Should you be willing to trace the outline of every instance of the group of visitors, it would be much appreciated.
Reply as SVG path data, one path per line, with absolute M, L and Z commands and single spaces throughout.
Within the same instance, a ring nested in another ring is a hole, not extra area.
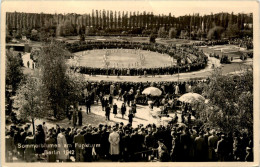
M 9 128 L 11 129 L 6 129 L 6 161 L 11 162 L 14 157 L 27 162 L 39 161 L 56 162 L 65 162 L 74 161 L 79 162 L 102 161 L 104 160 L 128 162 L 150 161 L 173 162 L 185 162 L 226 161 L 253 161 L 253 138 L 245 132 L 240 132 L 226 133 L 219 130 L 193 126 L 194 127 L 181 126 L 175 123 L 170 123 L 166 126 L 151 124 L 145 126 L 141 124 L 134 128 L 129 124 L 123 124 L 122 122 L 111 125 L 99 124 L 99 126 L 85 125 L 81 128 L 73 127 L 64 128 L 59 126 L 46 128 L 45 124 L 37 126 L 35 134 L 33 134 L 29 124 L 23 127 L 14 125 Z
M 179 73 L 194 71 L 205 68 L 207 64 L 206 65 L 206 60 L 203 64 L 201 63 L 196 63 L 179 66 L 160 67 L 158 68 L 134 68 L 136 67 L 130 68 L 116 68 L 112 67 L 108 69 L 106 68 L 100 68 L 86 67 L 80 66 L 76 68 L 80 73 L 92 75 L 106 75 L 113 76 L 111 75 L 118 76 L 127 76 L 125 75 L 134 76 L 145 76 L 149 75 L 153 76 L 160 75 L 173 75 Z
M 97 103 L 100 102 L 104 104 L 102 98 L 107 95 L 111 95 L 111 97 L 106 97 L 108 101 L 112 104 L 112 96 L 118 96 L 118 99 L 123 100 L 125 104 L 130 104 L 130 101 L 134 101 L 138 104 L 147 104 L 147 97 L 144 95 L 142 93 L 145 88 L 151 87 L 157 87 L 162 91 L 162 95 L 157 97 L 161 105 L 162 98 L 174 98 L 182 94 L 192 91 L 192 87 L 198 84 L 203 82 L 208 83 L 209 79 L 203 80 L 195 80 L 179 82 L 171 81 L 167 82 L 115 82 L 103 81 L 97 82 L 93 81 L 85 83 L 85 90 L 86 94 L 82 94 L 83 100 L 81 104 L 86 104 L 89 106 L 95 102 Z M 105 105 L 102 104 L 104 110 Z M 88 100 L 86 103 L 86 99 Z

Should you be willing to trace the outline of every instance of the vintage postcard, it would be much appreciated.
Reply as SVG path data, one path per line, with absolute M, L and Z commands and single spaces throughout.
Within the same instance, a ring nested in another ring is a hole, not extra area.
M 47 165 L 70 166 L 175 166 L 259 166 L 259 32 L 259 3 L 255 1 L 105 1 L 31 1 L 7 0 L 2 2 L 1 19 L 1 129 L 1 154 L 2 166 L 43 166 Z

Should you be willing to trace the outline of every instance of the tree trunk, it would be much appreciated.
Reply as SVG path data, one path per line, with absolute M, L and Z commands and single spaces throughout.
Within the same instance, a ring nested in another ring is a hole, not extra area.
M 58 106 L 57 103 L 53 110 L 54 114 L 53 112 L 55 118 L 57 118 L 57 114 Z
M 35 128 L 34 119 L 32 118 L 33 131 L 33 135 L 35 135 Z

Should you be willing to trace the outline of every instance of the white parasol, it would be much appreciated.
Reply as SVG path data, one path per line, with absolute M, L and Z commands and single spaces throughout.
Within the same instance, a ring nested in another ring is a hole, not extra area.
M 163 92 L 159 89 L 155 87 L 149 87 L 145 89 L 144 90 L 142 93 L 142 94 L 154 96 L 160 96 L 162 93 Z
M 199 94 L 195 93 L 187 93 L 183 95 L 179 98 L 179 101 L 192 104 L 198 102 L 203 102 L 203 103 L 205 102 L 205 98 Z

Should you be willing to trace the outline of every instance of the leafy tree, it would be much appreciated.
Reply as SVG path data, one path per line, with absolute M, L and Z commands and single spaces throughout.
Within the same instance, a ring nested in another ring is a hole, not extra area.
M 161 27 L 158 31 L 158 37 L 161 38 L 166 38 L 167 36 L 167 32 L 166 32 L 164 27 Z
M 23 120 L 31 120 L 33 127 L 33 133 L 35 133 L 35 125 L 34 123 L 36 119 L 40 119 L 45 117 L 49 113 L 50 109 L 50 105 L 48 102 L 47 97 L 47 93 L 42 83 L 39 79 L 31 77 L 27 77 L 29 78 L 26 78 L 25 84 L 21 85 L 17 91 L 16 97 L 14 103 L 15 107 L 16 105 L 18 109 L 18 117 L 19 117 Z
M 38 62 L 39 54 L 40 54 L 40 50 L 32 50 L 30 54 L 30 60 L 31 58 L 34 62 Z
M 66 66 L 65 58 L 71 56 L 71 53 L 66 50 L 61 44 L 57 43 L 49 43 L 51 44 L 47 44 L 41 49 L 39 58 L 40 78 L 42 81 L 44 86 L 45 86 L 48 93 L 48 98 L 50 101 L 54 116 L 57 118 L 58 115 L 63 113 L 63 112 L 65 108 L 66 96 L 66 86 L 67 82 L 65 74 L 67 69 L 67 64 Z
M 177 32 L 178 31 L 174 28 L 170 28 L 169 33 L 169 38 L 171 39 L 176 38 Z
M 44 46 L 40 52 L 38 59 L 40 72 L 40 78 L 47 93 L 49 102 L 55 118 L 63 118 L 63 117 L 67 111 L 68 106 L 73 105 L 81 100 L 81 95 L 84 85 L 84 77 L 74 72 L 78 71 L 71 71 L 66 64 L 66 59 L 64 59 L 72 56 L 69 51 L 65 49 L 63 45 L 57 42 L 53 42 Z
M 186 39 L 187 37 L 188 39 L 188 32 L 184 30 L 181 30 L 180 34 L 180 38 Z
M 14 92 L 17 88 L 19 84 L 23 77 L 23 73 L 22 68 L 23 62 L 20 54 L 16 55 L 12 50 L 7 50 L 6 53 L 6 68 L 5 72 L 6 76 L 6 86 L 10 85 L 12 88 L 12 92 Z
M 80 41 L 83 42 L 85 41 L 85 35 L 84 34 L 80 34 Z
M 156 36 L 153 34 L 152 33 L 149 37 L 149 42 L 151 43 L 155 43 L 156 41 Z
M 231 38 L 236 37 L 238 37 L 240 33 L 240 31 L 237 24 L 233 24 L 231 25 L 230 23 L 226 31 L 226 33 L 227 37 Z
M 94 35 L 96 32 L 94 28 L 90 27 L 86 27 L 85 30 L 85 35 L 87 36 Z
M 198 112 L 198 119 L 206 126 L 213 128 L 217 128 L 222 130 L 225 132 L 234 132 L 236 131 L 241 132 L 244 128 L 251 136 L 253 133 L 253 74 L 252 70 L 248 70 L 240 74 L 236 75 L 222 75 L 220 71 L 217 70 L 211 75 L 209 84 L 204 84 L 203 94 L 209 101 L 206 107 Z M 199 88 L 194 90 L 201 90 Z
M 203 32 L 200 28 L 196 33 L 198 38 L 202 38 L 203 36 Z
M 62 32 L 63 27 L 62 24 L 58 24 L 56 28 L 56 37 L 63 36 L 63 30 Z
M 82 100 L 82 92 L 85 87 L 85 80 L 83 75 L 78 73 L 77 73 L 76 69 L 72 69 L 67 71 L 66 75 L 67 87 L 66 85 L 67 98 L 66 96 L 68 107 L 70 104 L 74 104 Z

